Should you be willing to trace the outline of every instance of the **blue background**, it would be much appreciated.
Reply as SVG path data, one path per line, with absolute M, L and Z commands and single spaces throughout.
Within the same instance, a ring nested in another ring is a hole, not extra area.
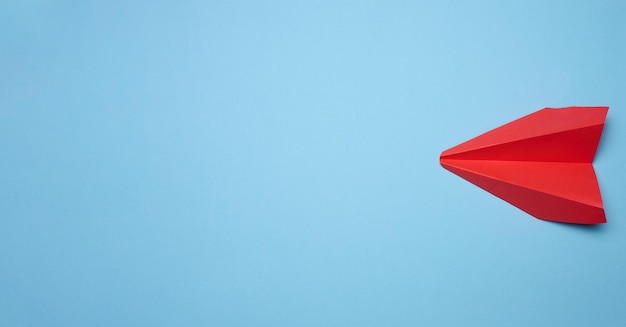
M 626 324 L 626 212 L 624 166 L 626 63 L 626 5 L 619 1 L 484 1 L 478 2 L 348 1 L 186 2 L 122 1 L 2 1 L 0 13 L 0 326 L 614 326 Z M 533 218 L 439 167 L 439 152 L 486 131 L 544 107 L 570 106 L 605 105 L 612 107 L 595 163 L 609 223 L 592 228 L 544 222 Z

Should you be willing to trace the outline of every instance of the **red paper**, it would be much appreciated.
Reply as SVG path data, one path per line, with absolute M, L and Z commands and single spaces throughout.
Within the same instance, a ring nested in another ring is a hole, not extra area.
M 605 223 L 606 221 L 600 190 L 592 164 L 602 133 L 608 107 L 569 107 L 560 109 L 546 108 L 497 128 L 443 152 L 439 160 L 443 167 L 539 219 L 568 223 L 585 224 Z

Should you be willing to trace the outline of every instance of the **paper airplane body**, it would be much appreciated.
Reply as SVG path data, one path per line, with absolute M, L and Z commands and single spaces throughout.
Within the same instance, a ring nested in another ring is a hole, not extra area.
M 608 107 L 568 107 L 559 109 L 546 108 L 504 125 L 445 151 L 440 155 L 440 162 L 443 167 L 533 216 L 539 219 L 566 223 L 585 224 L 605 223 L 606 219 L 599 187 L 592 164 L 603 129 Z

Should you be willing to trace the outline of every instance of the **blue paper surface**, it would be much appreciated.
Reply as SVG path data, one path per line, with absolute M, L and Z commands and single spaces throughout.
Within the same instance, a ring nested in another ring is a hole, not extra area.
M 626 244 L 624 142 L 625 137 L 626 6 L 618 1 L 410 2 L 313 1 L 233 2 L 127 2 L 11 1 L 0 4 L 0 320 L 1 326 L 617 326 L 626 322 L 626 263 L 623 259 Z M 542 108 L 571 106 L 611 106 L 595 164 L 609 223 L 588 228 L 539 221 L 440 168 L 439 152 L 492 128 Z

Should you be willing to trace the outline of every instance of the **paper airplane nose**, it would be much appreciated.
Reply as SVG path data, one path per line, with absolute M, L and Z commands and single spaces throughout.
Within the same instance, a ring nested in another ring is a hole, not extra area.
M 599 186 L 592 163 L 600 140 L 609 107 L 567 107 L 565 108 L 546 108 L 518 119 L 444 151 L 440 157 L 440 163 L 446 169 L 539 219 L 566 223 L 585 224 L 594 224 L 605 223 L 606 219 Z

